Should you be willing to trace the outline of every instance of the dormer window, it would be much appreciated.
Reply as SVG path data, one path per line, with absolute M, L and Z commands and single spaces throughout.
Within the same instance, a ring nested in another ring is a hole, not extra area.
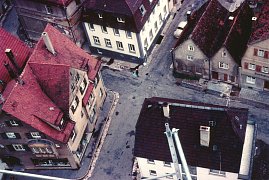
M 103 15 L 99 13 L 98 16 L 101 20 L 103 17 Z
M 140 13 L 141 11 L 142 16 L 144 16 L 146 12 L 146 10 L 143 4 L 139 7 Z
M 45 5 L 45 7 L 47 14 L 53 14 L 53 11 L 51 6 Z
M 38 132 L 30 132 L 31 137 L 35 139 L 40 139 L 41 137 L 40 133 Z
M 126 21 L 122 18 L 119 18 L 118 16 L 117 20 L 118 22 L 123 23 Z

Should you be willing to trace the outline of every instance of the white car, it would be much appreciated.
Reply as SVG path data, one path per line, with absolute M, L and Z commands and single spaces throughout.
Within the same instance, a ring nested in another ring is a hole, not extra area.
M 182 32 L 184 28 L 187 24 L 187 21 L 181 21 L 177 27 L 177 28 L 174 33 L 174 37 L 176 38 L 180 38 L 179 37 Z

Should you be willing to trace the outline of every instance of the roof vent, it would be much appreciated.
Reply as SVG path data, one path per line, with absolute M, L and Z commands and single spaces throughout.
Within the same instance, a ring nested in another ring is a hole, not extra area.
M 233 20 L 235 18 L 233 16 L 229 16 L 229 20 Z
M 210 127 L 206 126 L 200 126 L 200 145 L 203 146 L 209 147 L 210 137 Z
M 54 107 L 49 107 L 49 110 L 52 111 L 54 110 Z
M 164 117 L 169 118 L 170 118 L 170 111 L 169 104 L 168 103 L 164 103 L 163 105 L 163 109 Z
M 257 19 L 257 17 L 252 17 L 252 21 L 256 21 Z
M 49 51 L 54 55 L 56 55 L 56 51 L 55 51 L 50 39 L 47 32 L 43 32 L 42 35 L 43 40 L 46 46 L 46 47 L 48 50 Z

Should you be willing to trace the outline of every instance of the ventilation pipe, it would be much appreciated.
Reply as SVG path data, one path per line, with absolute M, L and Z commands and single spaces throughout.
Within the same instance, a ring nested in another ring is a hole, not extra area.
M 43 40 L 46 46 L 46 47 L 48 50 L 49 51 L 54 55 L 56 55 L 56 51 L 55 51 L 50 39 L 47 32 L 43 32 L 42 35 Z

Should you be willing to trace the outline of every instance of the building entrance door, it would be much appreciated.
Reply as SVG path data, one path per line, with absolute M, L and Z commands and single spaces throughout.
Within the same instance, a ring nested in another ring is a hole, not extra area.
M 218 79 L 218 72 L 212 71 L 212 78 L 214 79 Z

